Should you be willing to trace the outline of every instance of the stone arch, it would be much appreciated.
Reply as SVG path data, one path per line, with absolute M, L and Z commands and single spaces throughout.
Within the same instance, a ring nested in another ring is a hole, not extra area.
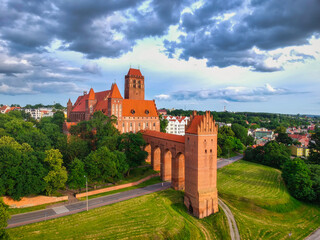
M 161 163 L 161 176 L 163 181 L 171 181 L 172 173 L 172 154 L 170 150 L 168 149 L 166 149 L 163 154 L 162 160 Z
M 151 164 L 153 168 L 153 170 L 158 171 L 160 171 L 161 159 L 161 151 L 160 147 L 156 146 L 157 147 L 152 148 L 151 153 L 152 153 L 151 156 Z
M 176 190 L 184 190 L 185 182 L 185 157 L 183 153 L 181 152 L 180 152 L 176 154 L 177 155 L 173 158 L 172 165 L 172 187 Z
M 152 145 L 148 144 L 144 147 L 144 152 L 145 150 L 148 154 L 148 155 L 145 161 L 148 163 L 151 163 L 151 146 Z

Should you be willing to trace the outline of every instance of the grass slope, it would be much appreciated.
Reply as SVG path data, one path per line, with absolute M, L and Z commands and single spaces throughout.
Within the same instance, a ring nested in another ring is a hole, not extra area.
M 10 235 L 14 239 L 129 239 L 229 239 L 227 221 L 225 216 L 222 211 L 203 220 L 199 220 L 189 215 L 183 203 L 183 192 L 175 191 L 171 189 L 164 191 L 155 193 L 136 198 L 126 201 L 80 213 L 44 222 L 37 223 L 8 230 Z
M 289 233 L 293 233 L 290 239 L 302 239 L 320 226 L 320 207 L 304 203 L 297 200 L 290 196 L 282 180 L 280 171 L 273 168 L 268 167 L 244 161 L 240 161 L 218 170 L 218 187 L 219 195 L 227 204 L 235 216 L 239 228 L 241 239 L 289 239 Z

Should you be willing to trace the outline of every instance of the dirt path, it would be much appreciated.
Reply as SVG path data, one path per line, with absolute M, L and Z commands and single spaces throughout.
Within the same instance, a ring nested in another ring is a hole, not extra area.
M 307 240 L 319 240 L 320 238 L 320 228 L 319 228 L 310 235 L 306 238 L 304 239 Z
M 219 198 L 218 201 L 220 206 L 223 210 L 225 213 L 228 220 L 229 227 L 230 231 L 230 234 L 231 240 L 240 240 L 240 237 L 238 228 L 236 222 L 232 213 L 228 206 Z

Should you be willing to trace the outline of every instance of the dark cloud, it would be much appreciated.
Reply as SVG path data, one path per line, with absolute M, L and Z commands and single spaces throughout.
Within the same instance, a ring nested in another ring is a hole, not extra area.
M 255 71 L 277 71 L 282 69 L 282 67 L 267 67 L 265 61 L 269 56 L 263 52 L 259 54 L 252 52 L 253 47 L 266 51 L 289 46 L 307 44 L 310 37 L 320 32 L 320 0 L 297 1 L 285 0 L 283 1 L 271 0 L 269 1 L 253 1 L 247 6 L 248 10 L 245 12 L 244 7 L 240 1 L 232 1 L 227 4 L 220 4 L 220 1 L 209 1 L 192 13 L 183 13 L 182 18 L 181 28 L 186 34 L 180 36 L 179 41 L 169 42 L 164 42 L 168 56 L 172 57 L 178 49 L 183 51 L 178 57 L 187 60 L 191 57 L 199 59 L 207 59 L 207 65 L 212 66 L 225 67 L 233 65 L 248 67 Z M 233 17 L 223 20 L 223 16 L 229 13 L 235 13 Z
M 280 95 L 297 94 L 297 92 L 293 92 L 287 89 L 279 88 L 274 88 L 268 84 L 263 87 L 250 88 L 244 87 L 230 87 L 214 90 L 198 90 L 182 91 L 174 92 L 170 94 L 161 94 L 154 97 L 160 100 L 188 100 L 193 99 L 197 100 L 220 99 L 232 102 L 260 102 L 267 101 L 269 97 L 276 95 Z
M 97 63 L 93 63 L 87 62 L 89 63 L 84 64 L 81 68 L 83 71 L 88 73 L 95 74 L 101 74 L 101 68 Z

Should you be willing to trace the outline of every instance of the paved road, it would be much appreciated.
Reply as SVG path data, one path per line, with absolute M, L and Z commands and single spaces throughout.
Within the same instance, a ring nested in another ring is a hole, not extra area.
M 231 240 L 240 240 L 240 236 L 238 228 L 234 217 L 231 211 L 227 205 L 226 205 L 219 197 L 218 202 L 220 206 L 223 210 L 225 213 L 228 220 L 229 227 L 230 231 L 230 234 Z
M 320 238 L 320 228 L 318 228 L 318 229 L 306 238 L 305 240 L 319 240 Z
M 86 211 L 86 201 L 83 201 L 75 203 L 61 206 L 48 209 L 21 214 L 13 215 L 8 222 L 8 228 L 20 226 L 28 224 L 47 220 L 73 214 L 79 212 Z M 165 189 L 170 188 L 171 184 L 170 182 L 164 182 L 137 189 L 127 191 L 101 197 L 92 199 L 88 202 L 89 209 L 91 209 L 103 206 L 122 201 L 148 194 Z
M 50 209 L 40 210 L 22 214 L 13 215 L 10 220 L 8 220 L 8 228 L 16 227 L 28 224 L 47 220 L 64 216 L 84 211 L 86 210 L 86 201 L 82 201 L 80 202 L 54 207 Z M 165 189 L 170 188 L 171 184 L 170 182 L 164 182 L 162 186 L 162 183 L 148 186 L 144 188 L 140 188 L 106 196 L 93 199 L 89 200 L 89 209 L 91 209 L 103 206 L 122 201 L 141 196 Z M 218 168 L 220 168 L 230 164 L 242 158 L 242 154 L 228 159 L 219 159 L 218 164 Z
M 218 169 L 230 164 L 243 158 L 243 155 L 237 155 L 237 156 L 229 158 L 230 159 L 222 159 L 224 158 L 218 159 L 217 166 Z

